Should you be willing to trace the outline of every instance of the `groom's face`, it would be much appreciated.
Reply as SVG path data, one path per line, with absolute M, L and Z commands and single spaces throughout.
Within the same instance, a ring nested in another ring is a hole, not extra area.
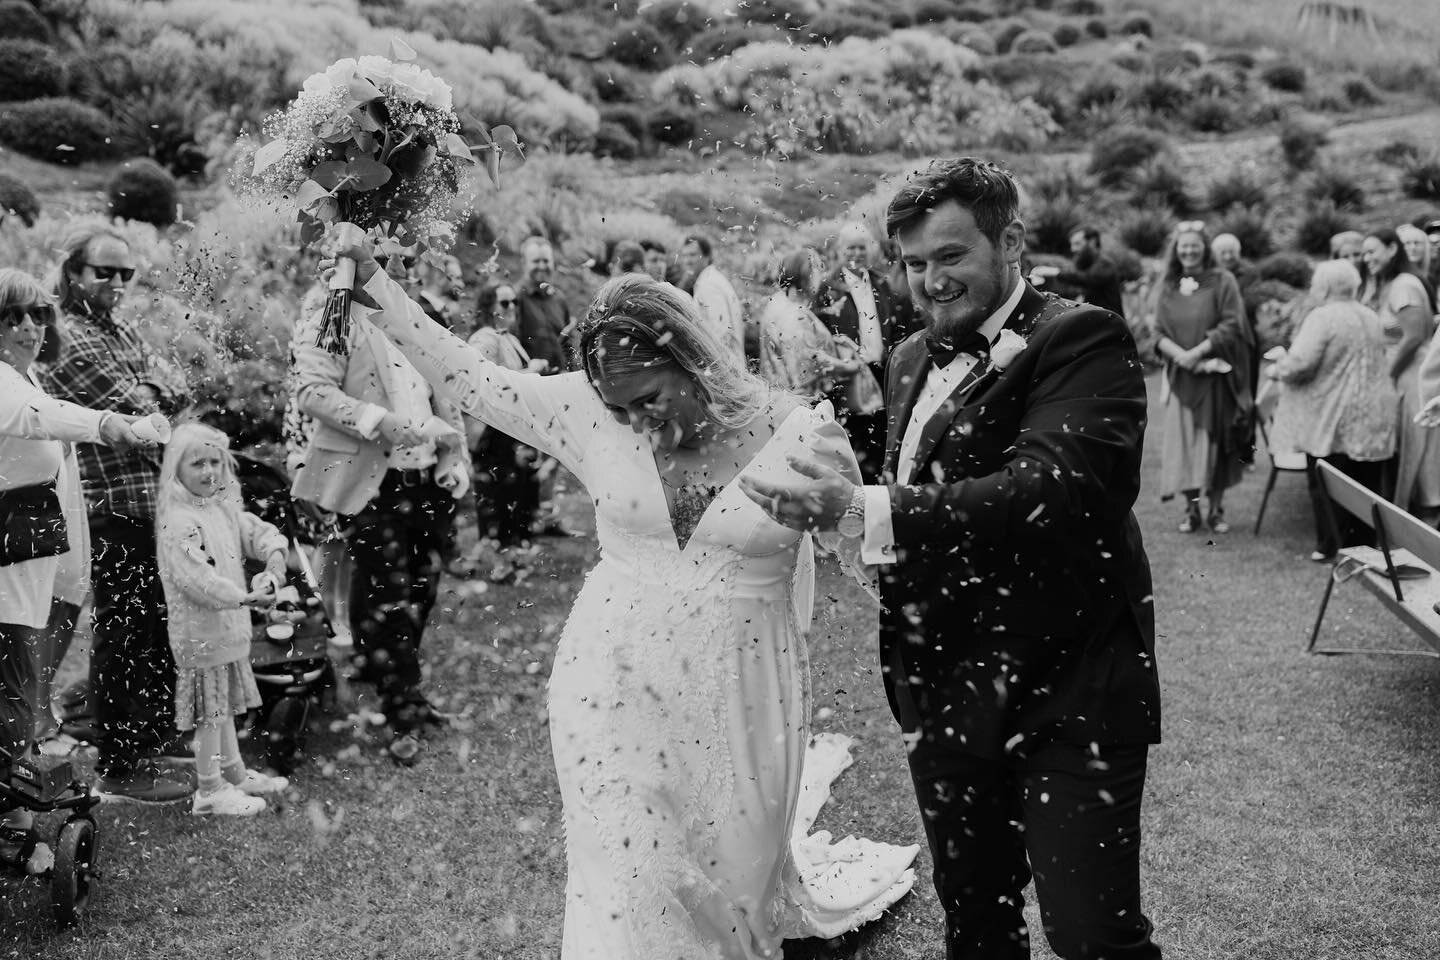
M 990 240 L 978 227 L 970 210 L 950 199 L 900 229 L 896 235 L 913 300 L 927 316 L 930 331 L 936 335 L 953 338 L 978 328 L 985 319 L 1003 304 L 1012 289 L 1025 231 L 1017 220 L 1002 230 L 998 243 Z

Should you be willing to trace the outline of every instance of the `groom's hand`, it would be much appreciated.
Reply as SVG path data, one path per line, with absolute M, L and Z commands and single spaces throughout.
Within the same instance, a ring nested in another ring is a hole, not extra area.
M 854 485 L 835 469 L 790 455 L 787 459 L 792 469 L 800 475 L 800 479 L 771 482 L 743 475 L 739 483 L 741 489 L 775 521 L 790 528 L 803 531 L 833 531 L 853 498 Z

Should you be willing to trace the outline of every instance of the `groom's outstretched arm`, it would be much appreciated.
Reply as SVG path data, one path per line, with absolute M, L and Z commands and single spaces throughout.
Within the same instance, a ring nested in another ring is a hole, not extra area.
M 1142 370 L 1131 335 L 1122 320 L 1110 312 L 1085 309 L 1064 314 L 1037 329 L 1010 374 L 1021 377 L 1024 409 L 1015 441 L 1002 468 L 987 475 L 950 482 L 889 487 L 891 518 L 896 546 L 964 540 L 997 543 L 1043 538 L 1126 514 L 1138 494 L 1140 458 L 1146 411 L 1146 395 Z

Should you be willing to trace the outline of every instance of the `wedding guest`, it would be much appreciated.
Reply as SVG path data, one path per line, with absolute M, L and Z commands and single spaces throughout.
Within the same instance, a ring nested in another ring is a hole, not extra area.
M 629 273 L 641 273 L 646 272 L 645 268 L 646 252 L 639 242 L 632 240 L 623 240 L 616 243 L 610 257 L 609 266 L 609 275 L 613 276 Z
M 1436 288 L 1431 278 L 1432 270 L 1430 243 L 1426 233 L 1418 227 L 1407 223 L 1398 225 L 1395 229 L 1397 236 L 1402 243 L 1413 270 L 1425 285 L 1427 293 L 1432 303 L 1436 302 Z
M 654 240 L 641 240 L 641 245 L 645 253 L 644 258 L 644 271 L 654 279 L 663 282 L 672 280 L 671 273 L 672 263 L 664 244 Z
M 251 621 L 249 607 L 269 607 L 286 580 L 287 539 L 277 528 L 245 510 L 227 437 L 221 431 L 194 421 L 176 428 L 163 457 L 157 511 L 157 541 L 160 573 L 170 613 L 170 640 L 177 670 L 174 712 L 178 728 L 195 731 L 193 745 L 198 787 L 192 805 L 193 815 L 252 816 L 266 809 L 265 795 L 277 794 L 289 785 L 288 779 L 247 769 L 239 750 L 234 718 L 262 704 L 250 665 Z M 245 557 L 264 562 L 266 569 L 246 585 L 244 574 Z
M 1158 335 L 1155 348 L 1165 362 L 1161 487 L 1162 500 L 1182 494 L 1186 510 L 1178 529 L 1190 533 L 1206 528 L 1221 534 L 1231 529 L 1224 512 L 1224 492 L 1243 478 L 1247 439 L 1235 435 L 1232 428 L 1239 411 L 1254 398 L 1250 393 L 1254 340 L 1235 277 L 1215 264 L 1204 225 L 1197 220 L 1179 223 L 1170 243 L 1164 270 L 1154 296 L 1153 322 Z M 1202 492 L 1209 498 L 1209 514 L 1202 518 L 1200 500 Z
M 144 450 L 125 451 L 80 441 L 77 452 L 92 545 L 93 628 L 88 690 L 98 732 L 98 792 L 105 801 L 168 803 L 185 799 L 192 791 L 188 769 L 171 775 L 159 757 L 188 764 L 191 753 L 172 724 L 174 665 L 167 638 L 164 598 L 156 564 L 154 520 L 159 463 L 154 453 Z M 177 410 L 183 399 L 130 325 L 115 314 L 136 271 L 136 258 L 125 236 L 108 225 L 80 225 L 62 240 L 58 286 L 59 306 L 65 321 L 63 354 L 41 374 L 49 394 L 80 405 L 135 416 Z
M 1073 269 L 1059 271 L 1052 279 L 1079 292 L 1078 300 L 1109 310 L 1124 319 L 1125 315 L 1123 301 L 1123 272 L 1119 264 L 1108 252 L 1103 250 L 1100 232 L 1094 226 L 1085 226 L 1071 233 L 1069 240 Z
M 1431 284 L 1432 290 L 1440 290 L 1440 219 L 1434 219 L 1427 222 L 1423 228 L 1427 236 L 1430 271 L 1428 278 Z
M 554 271 L 554 251 L 549 241 L 539 236 L 530 236 L 521 245 L 523 280 L 519 290 L 517 305 L 517 336 L 530 357 L 546 363 L 545 373 L 554 375 L 569 368 L 567 339 L 572 320 L 569 309 L 562 294 L 551 282 Z
M 1309 490 L 1315 517 L 1317 544 L 1311 560 L 1332 560 L 1340 547 L 1367 543 L 1368 528 L 1342 509 L 1330 508 L 1314 462 L 1322 459 L 1372 491 L 1381 494 L 1388 466 L 1395 450 L 1397 396 L 1389 378 L 1385 331 L 1378 314 L 1356 301 L 1361 285 L 1359 273 L 1346 259 L 1322 261 L 1312 275 L 1311 293 L 1318 306 L 1304 318 L 1292 344 L 1270 369 L 1269 375 L 1283 383 L 1271 438 L 1280 448 L 1305 452 L 1309 469 Z
M 443 255 L 438 264 L 420 260 L 415 264 L 416 282 L 412 295 L 430 317 L 448 328 L 453 327 L 461 320 L 462 314 L 461 300 L 464 295 L 465 287 L 463 268 L 458 258 L 452 255 Z
M 1420 277 L 1416 272 L 1395 229 L 1381 228 L 1370 232 L 1364 240 L 1364 255 L 1370 276 L 1363 301 L 1378 313 L 1386 332 L 1390 360 L 1388 373 L 1399 394 L 1395 485 L 1391 501 L 1431 524 L 1440 519 L 1440 436 L 1414 420 L 1422 408 L 1420 377 L 1420 351 L 1435 332 L 1433 303 Z
M 791 253 L 782 260 L 777 277 L 778 291 L 767 299 L 758 313 L 760 370 L 762 379 L 774 386 L 802 397 L 813 403 L 825 397 L 833 376 L 854 376 L 861 362 L 856 358 L 842 359 L 828 330 L 813 313 L 811 305 L 823 279 L 824 261 L 818 252 L 808 247 Z
M 1243 294 L 1247 288 L 1259 279 L 1258 271 L 1254 265 L 1243 258 L 1241 241 L 1234 234 L 1224 233 L 1215 237 L 1211 244 L 1211 250 L 1216 267 L 1232 273 Z
M 816 299 L 818 316 L 839 342 L 865 364 L 865 369 L 877 383 L 884 383 L 886 363 L 892 349 L 912 332 L 895 309 L 895 300 L 887 279 L 872 267 L 874 236 L 864 224 L 854 220 L 842 225 L 837 236 L 840 262 L 826 278 Z M 852 381 L 838 380 L 832 392 L 840 420 L 852 442 L 865 482 L 874 482 L 880 477 L 885 451 L 886 419 L 882 402 L 855 404 L 866 398 L 868 391 L 852 389 Z
M 507 434 L 481 425 L 472 446 L 478 528 L 481 536 L 494 541 L 502 549 L 524 546 L 529 541 L 539 504 L 539 486 L 535 471 L 539 453 Z M 477 304 L 477 329 L 467 342 L 484 358 L 508 370 L 523 371 L 532 370 L 532 361 L 515 335 L 517 292 L 513 286 L 504 283 L 488 285 L 480 292 Z
M 437 598 L 442 559 L 448 553 L 456 502 L 470 486 L 463 422 L 454 404 L 434 396 L 429 385 L 373 326 L 368 307 L 354 305 L 346 354 L 338 355 L 314 344 L 319 315 L 308 317 L 294 337 L 296 406 L 317 422 L 293 481 L 292 495 L 339 515 L 353 566 L 349 610 L 358 679 L 375 685 L 390 735 L 387 751 L 398 764 L 413 764 L 421 749 L 420 733 L 444 721 L 421 690 L 421 644 L 426 622 Z
M 51 682 L 64 650 L 53 642 L 57 628 L 73 622 L 89 585 L 90 543 L 72 443 L 83 441 L 127 450 L 136 443 L 128 425 L 133 418 L 79 406 L 49 397 L 39 385 L 33 364 L 55 362 L 62 344 L 56 335 L 57 312 L 53 300 L 40 283 L 20 270 L 0 268 L 0 528 L 5 533 L 0 545 L 0 781 L 8 781 L 12 763 L 27 753 L 39 729 L 35 716 L 49 712 Z M 34 875 L 47 871 L 54 857 L 35 832 L 32 812 L 0 803 L 0 864 Z
M 1336 234 L 1331 238 L 1329 246 L 1331 260 L 1345 260 L 1355 267 L 1359 274 L 1363 285 L 1367 278 L 1363 252 L 1364 235 L 1358 231 L 1348 230 Z
M 744 311 L 734 287 L 713 262 L 713 249 L 710 241 L 701 235 L 691 235 L 684 240 L 679 255 L 680 265 L 686 276 L 686 286 L 696 302 L 702 317 L 721 341 L 743 363 L 745 358 Z

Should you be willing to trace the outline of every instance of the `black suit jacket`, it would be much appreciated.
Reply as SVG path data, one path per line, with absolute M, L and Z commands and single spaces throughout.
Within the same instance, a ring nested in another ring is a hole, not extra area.
M 1055 739 L 1082 744 L 1159 742 L 1160 716 L 1150 572 L 1132 507 L 1138 493 L 1147 397 L 1135 344 L 1124 321 L 1110 312 L 1041 294 L 1028 285 L 1005 327 L 1027 337 L 1027 346 L 1002 372 L 991 367 L 968 390 L 958 389 L 926 425 L 916 455 L 916 485 L 889 487 L 898 562 L 882 568 L 881 662 L 892 710 L 905 731 L 921 731 L 965 752 L 992 757 L 1029 751 Z M 886 475 L 893 479 L 904 428 L 931 362 L 922 335 L 916 333 L 891 354 L 886 385 L 889 418 Z
M 842 268 L 837 268 L 826 277 L 817 295 L 815 312 L 825 326 L 833 333 L 846 335 L 857 344 L 861 343 L 858 310 L 849 292 Z M 912 332 L 906 311 L 898 308 L 901 304 L 883 275 L 872 269 L 868 269 L 881 331 L 883 352 L 881 364 L 871 366 L 878 380 L 883 374 L 884 362 L 894 348 Z

